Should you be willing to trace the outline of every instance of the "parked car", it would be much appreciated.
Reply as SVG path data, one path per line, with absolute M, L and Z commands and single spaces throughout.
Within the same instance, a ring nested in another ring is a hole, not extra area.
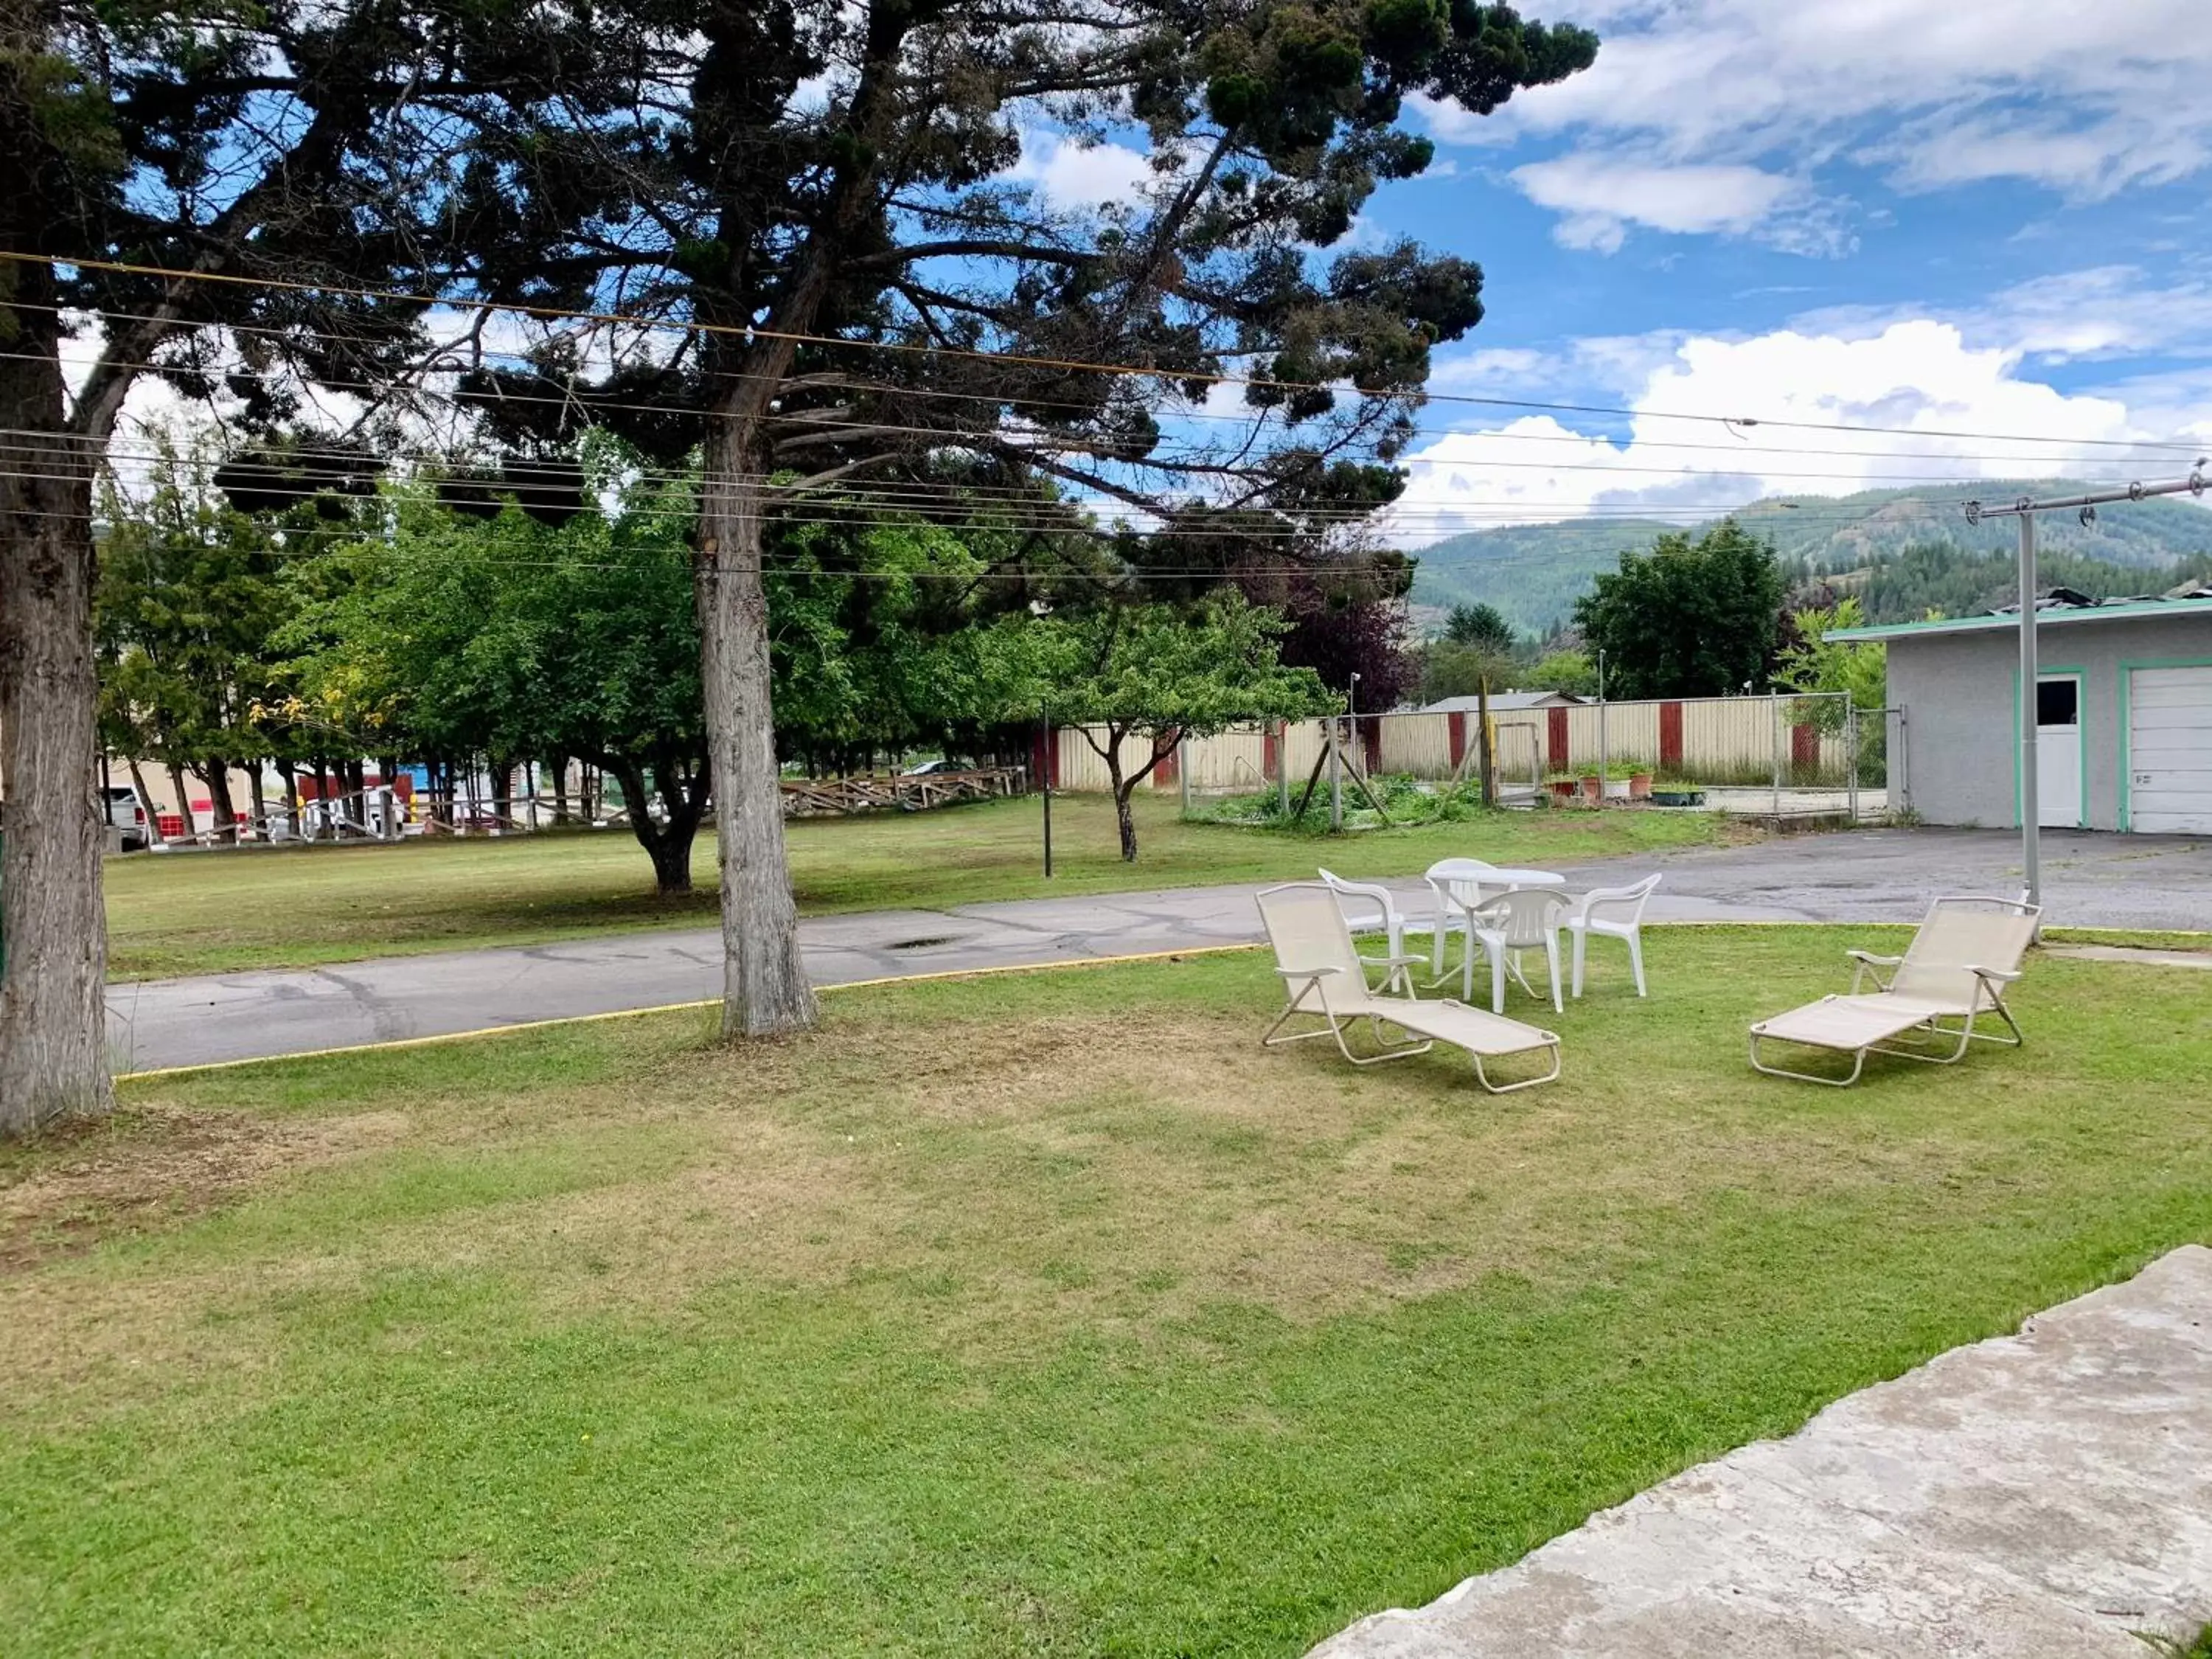
M 125 851 L 143 850 L 149 843 L 145 811 L 133 788 L 127 786 L 110 786 L 102 792 L 103 817 L 107 825 L 121 831 L 121 845 Z
M 925 762 L 908 769 L 902 775 L 915 777 L 967 771 L 972 769 L 965 763 L 948 758 L 940 758 Z

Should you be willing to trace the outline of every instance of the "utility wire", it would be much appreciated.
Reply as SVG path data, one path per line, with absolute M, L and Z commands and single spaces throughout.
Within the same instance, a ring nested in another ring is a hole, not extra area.
M 0 259 L 74 270 L 353 298 L 435 309 L 503 313 L 560 321 L 582 321 L 738 339 L 748 343 L 767 340 L 830 348 L 959 359 L 1067 373 L 1097 373 L 1146 379 L 1167 384 L 1242 386 L 1294 394 L 1335 390 L 1328 385 L 1135 365 L 1123 365 L 915 343 L 864 341 L 746 325 L 725 325 L 455 296 L 447 298 L 388 290 L 0 249 Z M 1402 394 L 1425 402 L 1692 422 L 1746 429 L 1764 426 L 1782 429 L 1862 433 L 2039 444 L 2075 443 L 2100 448 L 2194 450 L 2197 444 L 2162 441 L 2106 440 L 1984 432 L 1651 410 L 1479 395 L 1432 392 L 1414 386 Z

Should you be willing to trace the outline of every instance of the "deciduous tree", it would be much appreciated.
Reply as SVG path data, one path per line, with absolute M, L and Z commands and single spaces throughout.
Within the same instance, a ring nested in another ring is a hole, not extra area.
M 1778 614 L 1785 586 L 1772 546 L 1729 518 L 1694 540 L 1680 532 L 1661 535 L 1648 552 L 1625 551 L 1616 572 L 1601 574 L 1576 608 L 1576 621 L 1589 649 L 1606 653 L 1607 695 L 1628 698 L 1723 696 L 1767 685 L 1776 663 Z
M 1029 628 L 1030 672 L 1007 712 L 1018 715 L 1042 706 L 1056 724 L 1078 726 L 1107 768 L 1116 811 L 1122 858 L 1133 862 L 1139 851 L 1132 803 L 1133 793 L 1185 737 L 1207 737 L 1238 722 L 1297 719 L 1341 710 L 1344 704 L 1310 669 L 1285 667 L 1279 662 L 1278 641 L 1286 627 L 1273 613 L 1249 605 L 1232 591 L 1187 610 L 1161 603 L 1103 606 L 1069 617 L 1057 615 Z

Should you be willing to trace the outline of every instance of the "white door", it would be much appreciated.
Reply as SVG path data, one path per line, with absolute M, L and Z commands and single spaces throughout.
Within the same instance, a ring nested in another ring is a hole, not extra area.
M 2212 834 L 2212 666 L 2133 670 L 2130 682 L 2130 828 L 2141 832 Z
M 2037 738 L 2039 823 L 2043 827 L 2082 828 L 2082 766 L 2081 682 L 2075 675 L 2058 675 L 2041 678 L 2038 687 Z

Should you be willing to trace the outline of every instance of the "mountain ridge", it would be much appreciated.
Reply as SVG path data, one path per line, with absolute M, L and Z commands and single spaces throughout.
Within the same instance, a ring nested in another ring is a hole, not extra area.
M 1652 518 L 1578 519 L 1468 532 L 1408 552 L 1418 562 L 1410 597 L 1418 608 L 1488 602 L 1523 633 L 1543 633 L 1571 616 L 1572 605 L 1598 573 L 1615 568 L 1621 551 L 1646 550 L 1662 532 L 1698 533 L 1727 516 L 1771 539 L 1785 567 L 1805 575 L 1863 568 L 1919 545 L 1946 544 L 1978 554 L 2010 553 L 2018 533 L 2012 519 L 1968 524 L 1962 506 L 1971 499 L 2006 505 L 2024 495 L 2046 498 L 2110 489 L 2112 484 L 2057 479 L 1984 481 L 1929 488 L 1863 491 L 1841 497 L 1767 497 L 1734 512 L 1690 521 Z M 2183 496 L 2103 506 L 2087 526 L 2072 513 L 2053 511 L 2038 520 L 2039 548 L 2148 572 L 2162 571 L 2190 555 L 2212 552 L 2212 512 Z

